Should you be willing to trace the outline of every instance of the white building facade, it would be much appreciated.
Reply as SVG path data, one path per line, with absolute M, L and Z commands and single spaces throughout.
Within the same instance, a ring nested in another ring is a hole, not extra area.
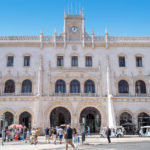
M 5 118 L 9 124 L 14 123 L 18 123 L 26 125 L 28 128 L 35 127 L 42 129 L 48 126 L 53 126 L 71 123 L 72 126 L 79 127 L 83 117 L 87 126 L 90 126 L 92 132 L 98 132 L 99 128 L 107 125 L 107 110 L 109 109 L 107 106 L 107 93 L 108 89 L 107 84 L 107 67 L 109 67 L 109 71 L 110 91 L 112 104 L 112 108 L 116 125 L 123 125 L 126 129 L 128 133 L 132 132 L 133 127 L 139 127 L 145 125 L 150 125 L 150 66 L 150 37 L 123 37 L 109 36 L 106 30 L 105 36 L 94 36 L 94 30 L 90 36 L 85 32 L 84 19 L 84 12 L 80 15 L 71 15 L 65 13 L 64 20 L 64 32 L 59 36 L 55 30 L 54 36 L 45 36 L 42 30 L 40 36 L 0 36 L 0 60 L 2 60 L 0 64 L 0 114 L 5 113 Z

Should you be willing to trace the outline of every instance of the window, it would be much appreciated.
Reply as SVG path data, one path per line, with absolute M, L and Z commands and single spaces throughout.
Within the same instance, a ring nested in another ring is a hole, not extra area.
M 86 56 L 86 67 L 92 67 L 92 57 L 90 56 Z
M 119 67 L 125 67 L 125 57 L 124 56 L 120 56 L 119 59 Z
M 70 93 L 80 93 L 80 82 L 76 80 L 72 80 L 74 81 L 71 81 L 70 86 Z
M 55 85 L 55 93 L 65 93 L 66 91 L 66 85 L 64 81 L 62 80 L 58 80 Z
M 78 67 L 78 57 L 76 56 L 72 56 L 72 67 Z
M 150 117 L 147 113 L 143 112 L 141 112 L 138 116 L 138 127 L 140 128 L 142 126 L 149 126 L 150 124 Z
M 64 66 L 64 63 L 63 56 L 58 56 L 57 59 L 57 66 Z
M 30 56 L 24 56 L 24 66 L 30 66 Z
M 119 81 L 118 85 L 118 89 L 119 93 L 129 93 L 129 86 L 127 81 L 123 80 L 122 80 L 120 81 Z
M 5 82 L 5 88 L 4 93 L 14 93 L 15 91 L 15 84 L 13 80 L 9 80 Z
M 24 80 L 22 83 L 22 93 L 32 93 L 32 82 L 29 80 Z
M 136 67 L 142 67 L 142 57 L 136 57 Z
M 87 80 L 84 85 L 84 92 L 87 93 L 95 93 L 95 85 L 93 81 L 91 80 Z
M 136 82 L 135 89 L 137 94 L 141 94 L 142 92 L 142 94 L 146 93 L 146 86 L 144 81 L 140 80 L 139 80 L 137 81 Z
M 10 66 L 8 67 L 13 66 L 14 57 L 12 56 L 8 56 L 7 62 L 7 66 Z

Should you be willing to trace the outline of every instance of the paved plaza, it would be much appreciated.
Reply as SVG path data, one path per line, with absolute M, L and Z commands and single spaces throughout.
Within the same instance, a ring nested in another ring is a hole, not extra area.
M 110 144 L 107 143 L 107 139 L 105 138 L 93 137 L 93 136 L 91 137 L 87 137 L 83 146 L 80 142 L 79 145 L 79 150 L 117 150 L 149 150 L 150 148 L 150 138 L 129 137 L 123 138 L 112 138 L 112 143 Z M 0 144 L 0 150 L 65 150 L 65 141 L 63 141 L 63 144 L 59 144 L 58 142 L 55 146 L 52 141 L 50 144 L 45 142 L 45 138 L 42 136 L 40 137 L 39 138 L 39 143 L 36 145 L 31 145 L 22 141 L 20 143 L 19 141 L 15 142 L 7 142 L 3 143 L 6 145 L 2 146 Z M 69 150 L 72 150 L 71 146 L 70 148 L 69 146 Z M 0 141 L 1 143 L 1 139 Z

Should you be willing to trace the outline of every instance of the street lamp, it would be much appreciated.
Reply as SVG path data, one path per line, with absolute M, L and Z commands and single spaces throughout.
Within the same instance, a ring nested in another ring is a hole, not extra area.
M 82 130 L 82 145 L 85 140 L 85 117 L 82 117 L 82 124 L 81 122 Z

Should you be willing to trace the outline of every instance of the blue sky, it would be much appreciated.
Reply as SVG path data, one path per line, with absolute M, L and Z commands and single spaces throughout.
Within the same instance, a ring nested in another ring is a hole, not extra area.
M 105 27 L 107 27 L 109 35 L 132 36 L 150 36 L 150 0 L 0 0 L 0 36 L 8 35 L 12 36 L 13 35 L 39 35 L 42 27 L 45 35 L 53 35 L 55 27 L 60 35 L 63 30 L 64 9 L 69 10 L 69 12 L 74 14 L 83 8 L 84 8 L 85 12 L 85 24 L 86 30 L 90 35 L 93 28 L 96 35 L 104 35 L 105 31 Z

